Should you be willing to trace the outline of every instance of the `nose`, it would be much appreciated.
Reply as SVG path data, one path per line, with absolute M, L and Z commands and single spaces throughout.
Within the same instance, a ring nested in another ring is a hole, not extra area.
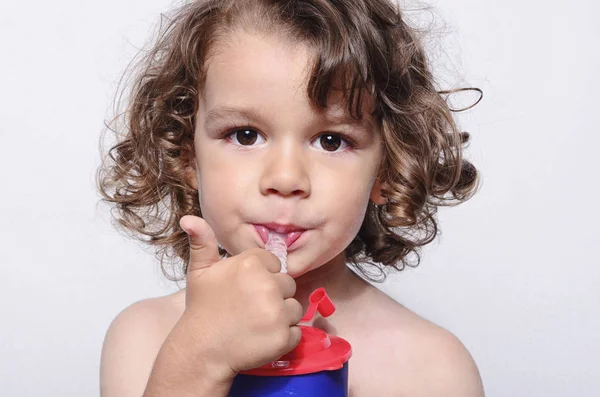
M 276 194 L 283 196 L 290 196 L 307 197 L 310 193 L 309 163 L 302 148 L 295 147 L 294 142 L 282 142 L 278 145 L 273 145 L 270 149 L 265 162 L 262 175 L 260 181 L 260 190 L 263 195 Z

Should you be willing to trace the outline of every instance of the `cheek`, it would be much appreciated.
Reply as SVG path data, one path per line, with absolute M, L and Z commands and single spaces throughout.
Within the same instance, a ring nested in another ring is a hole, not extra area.
M 372 183 L 358 182 L 352 183 L 353 182 L 338 185 L 336 200 L 332 201 L 332 206 L 330 214 L 335 217 L 335 221 L 333 222 L 336 235 L 330 237 L 345 247 L 350 244 L 360 229 L 368 206 Z
M 342 218 L 341 224 L 344 228 L 343 230 L 347 231 L 347 236 L 346 238 L 348 245 L 358 232 L 362 224 L 368 205 L 369 199 L 369 195 L 363 195 L 360 197 L 356 197 L 356 201 L 349 201 L 349 207 Z
M 199 204 L 202 211 L 202 216 L 209 224 L 218 236 L 223 234 L 229 227 L 227 214 L 231 215 L 231 213 L 235 208 L 235 184 L 228 183 L 229 178 L 227 176 L 229 171 L 221 164 L 216 161 L 206 158 L 207 161 L 203 161 L 201 156 L 198 166 L 198 182 Z

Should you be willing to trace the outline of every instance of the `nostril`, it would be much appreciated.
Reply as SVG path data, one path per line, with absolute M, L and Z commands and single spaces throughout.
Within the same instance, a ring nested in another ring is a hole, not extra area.
M 290 193 L 285 193 L 285 191 L 278 190 L 276 189 L 271 188 L 267 189 L 267 194 L 278 194 L 284 196 L 305 196 L 306 194 L 305 190 L 299 189 L 295 190 Z

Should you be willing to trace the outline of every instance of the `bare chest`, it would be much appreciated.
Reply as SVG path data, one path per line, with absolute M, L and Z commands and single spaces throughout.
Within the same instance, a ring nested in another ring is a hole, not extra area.
M 412 338 L 408 337 L 401 332 L 395 332 L 391 329 L 375 325 L 368 330 L 354 330 L 338 328 L 340 336 L 347 340 L 352 345 L 352 355 L 348 363 L 348 369 L 349 397 L 404 397 L 420 395 L 414 392 L 418 389 L 417 381 L 422 361 L 415 353 L 414 345 L 418 343 Z
M 385 352 L 380 352 L 378 347 L 367 350 L 367 346 L 363 346 L 362 344 L 353 342 L 353 355 L 348 363 L 349 393 L 349 397 L 368 397 L 377 396 L 381 397 L 390 396 L 399 397 L 398 393 L 391 390 L 398 390 L 398 382 L 401 377 L 401 369 L 393 366 L 391 358 L 385 356 Z

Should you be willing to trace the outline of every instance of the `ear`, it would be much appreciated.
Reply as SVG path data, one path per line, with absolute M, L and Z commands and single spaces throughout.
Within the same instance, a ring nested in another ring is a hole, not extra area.
M 195 188 L 194 189 L 198 190 L 198 175 L 196 175 L 196 159 L 192 157 L 190 158 L 189 158 L 187 163 L 188 163 L 187 167 L 185 167 L 185 176 L 186 182 L 193 186 Z
M 370 194 L 370 199 L 374 204 L 379 205 L 386 204 L 388 201 L 388 199 L 382 196 L 382 190 L 385 186 L 385 183 L 381 181 L 379 177 L 376 179 Z
M 186 166 L 185 175 L 186 181 L 197 190 L 198 190 L 198 181 L 196 171 L 195 163 L 193 160 L 187 168 Z

